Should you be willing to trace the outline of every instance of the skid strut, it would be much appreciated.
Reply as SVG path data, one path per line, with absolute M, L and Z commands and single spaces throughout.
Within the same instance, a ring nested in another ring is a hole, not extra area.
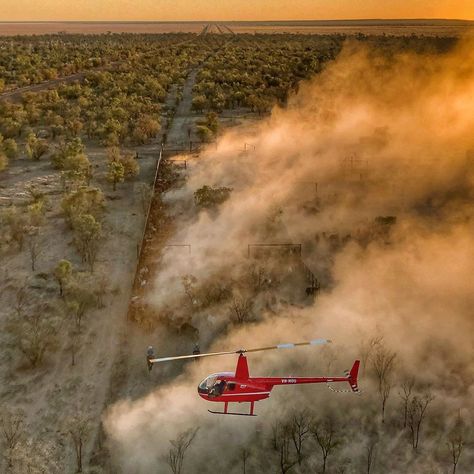
M 208 409 L 209 413 L 216 414 L 230 415 L 247 416 L 258 416 L 254 414 L 254 406 L 255 402 L 251 400 L 250 405 L 250 411 L 249 413 L 245 413 L 229 412 L 228 410 L 228 406 L 229 402 L 224 402 L 224 411 L 221 412 L 209 410 Z

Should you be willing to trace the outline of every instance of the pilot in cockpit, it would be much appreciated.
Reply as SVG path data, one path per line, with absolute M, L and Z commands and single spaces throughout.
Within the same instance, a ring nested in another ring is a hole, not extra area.
M 210 397 L 217 397 L 221 395 L 224 391 L 226 386 L 226 380 L 218 380 L 217 375 L 211 375 L 201 382 L 199 385 L 198 392 L 207 394 Z
M 226 381 L 224 380 L 220 380 L 222 381 L 216 381 L 216 382 L 209 391 L 208 394 L 209 397 L 217 397 L 221 395 L 225 389 L 226 385 Z

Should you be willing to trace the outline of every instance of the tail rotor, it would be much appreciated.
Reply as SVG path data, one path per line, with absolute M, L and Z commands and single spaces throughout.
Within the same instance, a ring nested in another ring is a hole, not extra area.
M 360 365 L 360 361 L 356 360 L 353 365 L 350 371 L 345 371 L 345 377 L 350 386 L 350 390 L 340 390 L 333 388 L 328 382 L 327 384 L 328 388 L 332 391 L 338 393 L 353 393 L 360 394 L 361 392 L 358 386 L 358 374 Z M 342 380 L 337 380 L 340 381 Z
M 352 392 L 360 394 L 360 391 L 358 387 L 358 374 L 359 370 L 360 362 L 359 360 L 356 360 L 353 365 L 347 377 L 348 379 L 349 384 L 351 388 Z

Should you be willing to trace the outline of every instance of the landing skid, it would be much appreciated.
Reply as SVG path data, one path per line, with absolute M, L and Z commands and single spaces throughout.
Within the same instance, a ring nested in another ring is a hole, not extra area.
M 229 412 L 228 409 L 228 403 L 230 402 L 224 402 L 224 411 L 222 412 L 208 410 L 209 413 L 216 414 L 228 415 L 247 416 L 258 416 L 254 414 L 254 401 L 250 401 L 250 411 L 249 413 L 245 413 Z
M 246 413 L 228 412 L 224 412 L 214 411 L 208 410 L 209 413 L 214 414 L 230 415 L 245 416 L 252 416 L 254 417 L 258 415 L 254 414 Z

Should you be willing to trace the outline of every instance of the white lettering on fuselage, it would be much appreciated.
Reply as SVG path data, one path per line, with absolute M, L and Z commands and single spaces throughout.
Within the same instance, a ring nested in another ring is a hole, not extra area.
M 282 379 L 282 383 L 284 384 L 289 383 L 296 383 L 296 379 L 295 379 L 289 378 L 291 379 Z

